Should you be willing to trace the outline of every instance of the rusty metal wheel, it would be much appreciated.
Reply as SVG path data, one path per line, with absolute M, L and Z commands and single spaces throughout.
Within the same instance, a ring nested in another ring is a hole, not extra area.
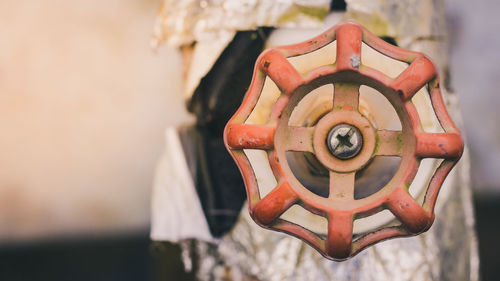
M 463 139 L 447 113 L 440 91 L 437 71 L 431 60 L 421 53 L 404 50 L 389 44 L 378 38 L 356 23 L 347 22 L 336 25 L 321 35 L 299 44 L 268 49 L 257 60 L 251 85 L 240 107 L 228 123 L 224 133 L 225 145 L 238 165 L 245 181 L 251 217 L 261 226 L 291 234 L 307 242 L 329 259 L 343 260 L 353 256 L 368 246 L 389 238 L 414 235 L 426 231 L 433 223 L 435 202 L 442 183 L 463 152 Z M 361 199 L 354 199 L 354 176 L 375 157 L 380 155 L 401 156 L 401 164 L 391 180 L 377 192 Z M 359 110 L 359 89 L 362 84 L 374 88 L 386 97 L 395 109 L 402 125 L 402 131 L 378 130 Z M 299 181 L 289 165 L 286 155 L 287 151 L 299 151 L 312 153 L 329 172 L 329 188 L 327 197 L 320 196 L 312 192 Z M 305 96 L 316 88 L 333 83 L 334 90 L 332 94 L 333 108 L 311 126 L 289 126 L 291 112 Z M 245 153 L 247 149 L 265 150 L 277 184 L 271 192 L 261 198 L 255 173 Z M 363 64 L 361 57 L 362 42 L 384 55 L 409 64 L 401 74 L 393 79 L 379 71 Z M 328 220 L 327 236 L 323 237 L 303 227 L 280 218 L 283 213 L 295 203 L 311 212 L 324 217 Z M 287 59 L 309 53 L 325 46 L 332 42 L 337 42 L 335 63 L 327 63 L 304 74 L 299 73 Z M 410 99 L 423 87 L 427 87 L 434 111 L 445 133 L 426 133 L 422 128 L 419 116 Z M 444 159 L 432 177 L 426 191 L 423 203 L 419 204 L 407 191 L 417 172 L 419 161 L 424 158 L 439 158 Z M 282 92 L 274 104 L 265 124 L 253 124 L 246 122 L 260 98 L 266 77 L 270 78 Z M 353 236 L 353 220 L 372 215 L 386 209 L 393 213 L 401 224 L 384 227 L 356 237 Z

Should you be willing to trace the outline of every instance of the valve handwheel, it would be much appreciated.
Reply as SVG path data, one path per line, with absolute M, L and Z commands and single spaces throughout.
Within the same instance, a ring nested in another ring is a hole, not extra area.
M 405 50 L 391 45 L 368 32 L 364 27 L 352 22 L 345 22 L 337 25 L 315 38 L 295 45 L 271 48 L 263 52 L 257 60 L 252 82 L 241 106 L 225 127 L 224 138 L 226 146 L 239 167 L 245 181 L 251 217 L 261 226 L 291 234 L 305 241 L 329 259 L 344 260 L 355 255 L 368 246 L 383 240 L 396 237 L 416 235 L 429 229 L 434 220 L 434 207 L 439 190 L 445 178 L 461 156 L 464 146 L 460 133 L 448 115 L 440 91 L 437 71 L 430 59 L 420 53 Z M 377 192 L 365 198 L 354 199 L 354 182 L 356 172 L 368 164 L 372 158 L 379 155 L 401 157 L 401 164 L 391 180 Z M 402 131 L 377 130 L 358 110 L 359 88 L 362 84 L 372 87 L 384 95 L 395 109 L 402 125 Z M 294 176 L 285 155 L 287 151 L 311 152 L 329 172 L 329 197 L 322 197 L 311 192 Z M 288 126 L 291 113 L 303 97 L 313 90 L 327 84 L 334 85 L 333 108 L 311 127 Z M 243 149 L 259 149 L 267 152 L 269 162 L 278 185 L 268 194 L 261 199 L 256 176 Z M 280 218 L 283 213 L 294 204 L 298 204 L 313 213 L 328 218 L 328 229 L 326 239 L 303 227 Z M 287 58 L 309 53 L 325 46 L 333 41 L 337 43 L 335 64 L 330 62 L 303 75 L 294 68 Z M 401 74 L 393 79 L 377 70 L 364 65 L 361 56 L 362 42 L 384 55 L 409 64 Z M 267 124 L 260 125 L 245 123 L 260 98 L 266 75 L 280 88 L 281 93 L 272 108 Z M 422 129 L 419 116 L 411 98 L 424 86 L 428 87 L 431 104 L 445 133 L 427 133 Z M 433 175 L 425 193 L 424 202 L 420 204 L 409 194 L 408 189 L 416 174 L 421 158 L 439 158 L 444 159 Z M 353 220 L 372 215 L 385 209 L 389 209 L 402 224 L 386 227 L 362 235 L 353 241 Z

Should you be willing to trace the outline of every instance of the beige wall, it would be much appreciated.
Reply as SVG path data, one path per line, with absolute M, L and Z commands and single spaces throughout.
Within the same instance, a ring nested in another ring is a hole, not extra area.
M 88 0 L 0 1 L 0 240 L 102 232 L 147 229 L 149 222 L 149 197 L 155 163 L 162 149 L 163 130 L 167 124 L 177 124 L 188 119 L 181 99 L 179 57 L 175 51 L 163 48 L 155 55 L 149 47 L 149 41 L 159 0 Z

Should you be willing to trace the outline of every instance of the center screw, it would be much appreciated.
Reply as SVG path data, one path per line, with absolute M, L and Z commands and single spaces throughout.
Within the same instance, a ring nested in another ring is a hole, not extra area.
M 331 129 L 327 137 L 327 145 L 331 153 L 337 158 L 343 160 L 349 159 L 355 157 L 360 151 L 362 147 L 363 143 L 363 139 L 359 129 L 351 125 L 343 123 L 335 126 Z

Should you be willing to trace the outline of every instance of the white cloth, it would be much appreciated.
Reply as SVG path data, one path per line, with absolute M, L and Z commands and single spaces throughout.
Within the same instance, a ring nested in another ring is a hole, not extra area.
M 213 240 L 198 197 L 194 185 L 183 151 L 179 136 L 175 127 L 168 127 L 165 132 L 165 148 L 162 156 L 157 166 L 152 195 L 152 210 L 151 233 L 151 240 L 178 242 L 183 239 L 192 238 L 208 241 Z

